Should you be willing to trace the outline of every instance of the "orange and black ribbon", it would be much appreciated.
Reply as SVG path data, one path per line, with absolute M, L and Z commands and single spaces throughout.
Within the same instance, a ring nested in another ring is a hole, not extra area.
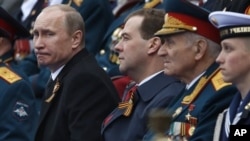
M 134 105 L 134 96 L 136 92 L 137 88 L 136 84 L 135 86 L 134 86 L 130 89 L 126 95 L 125 99 L 123 100 L 125 101 L 120 102 L 118 106 L 119 109 L 125 109 L 124 113 L 123 114 L 124 116 L 128 116 L 130 115 Z

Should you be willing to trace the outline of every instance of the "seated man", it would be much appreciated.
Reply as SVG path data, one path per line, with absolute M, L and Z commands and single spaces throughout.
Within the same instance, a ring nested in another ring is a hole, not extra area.
M 156 36 L 161 37 L 164 44 L 161 48 L 158 53 L 164 60 L 164 73 L 176 77 L 186 84 L 186 90 L 176 97 L 166 108 L 166 112 L 172 119 L 165 125 L 169 125 L 166 136 L 167 137 L 173 140 L 206 141 L 211 141 L 213 138 L 213 131 L 218 114 L 222 112 L 225 108 L 229 106 L 233 96 L 237 90 L 231 83 L 225 83 L 222 78 L 221 71 L 218 64 L 215 61 L 221 50 L 219 32 L 208 20 L 209 12 L 184 0 L 164 0 L 166 13 L 165 18 L 165 22 L 161 30 L 155 33 Z

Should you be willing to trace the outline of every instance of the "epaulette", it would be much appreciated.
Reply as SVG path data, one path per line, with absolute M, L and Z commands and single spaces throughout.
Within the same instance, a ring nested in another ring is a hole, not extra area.
M 142 8 L 153 8 L 162 2 L 160 1 L 162 0 L 152 0 L 149 2 L 145 3 L 144 7 Z
M 17 81 L 22 79 L 20 76 L 8 68 L 6 67 L 0 67 L 0 77 L 6 81 L 7 82 L 11 84 Z
M 248 15 L 250 15 L 250 5 L 248 5 L 247 8 L 246 8 L 244 13 Z
M 66 5 L 71 5 L 72 1 L 73 1 L 74 4 L 79 7 L 81 6 L 84 0 L 69 0 L 68 4 Z
M 231 85 L 231 83 L 227 83 L 223 80 L 221 71 L 218 71 L 213 77 L 211 80 L 212 83 L 216 91 L 217 91 L 226 86 Z
M 212 79 L 215 79 L 215 81 L 218 80 L 218 72 L 220 72 L 219 69 L 216 69 L 211 75 L 207 76 L 205 76 L 201 77 L 198 83 L 190 95 L 185 96 L 182 101 L 182 104 L 188 105 L 189 104 L 194 100 L 196 99 L 196 98 L 200 93 L 209 81 L 210 83 L 210 80 L 213 81 Z M 222 78 L 221 75 L 220 77 Z

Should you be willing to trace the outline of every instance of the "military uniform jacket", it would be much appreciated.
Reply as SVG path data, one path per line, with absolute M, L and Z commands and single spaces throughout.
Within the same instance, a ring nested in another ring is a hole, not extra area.
M 103 140 L 106 141 L 133 141 L 142 140 L 143 136 L 147 131 L 147 117 L 149 112 L 152 108 L 159 107 L 163 107 L 167 106 L 172 99 L 184 88 L 184 85 L 177 80 L 169 76 L 165 76 L 162 72 L 154 77 L 150 80 L 143 84 L 137 87 L 137 91 L 138 89 L 137 97 L 134 104 L 132 113 L 127 117 L 123 115 L 123 109 L 116 108 L 103 122 L 102 132 Z
M 37 127 L 38 117 L 38 113 L 36 107 L 36 101 L 30 83 L 25 78 L 22 73 L 13 67 L 11 68 L 0 62 L 0 92 L 1 90 L 0 99 L 0 141 L 34 141 L 35 131 Z
M 169 113 L 171 113 L 173 117 L 169 131 L 169 134 L 173 136 L 183 136 L 191 141 L 212 141 L 214 131 L 213 130 L 215 126 L 217 115 L 229 106 L 233 96 L 237 90 L 237 89 L 228 83 L 223 82 L 222 76 L 218 68 L 218 64 L 214 63 L 205 72 L 190 89 L 183 92 L 173 100 L 169 106 Z
M 226 138 L 224 133 L 225 133 L 224 127 L 225 125 L 226 115 L 229 114 L 229 118 L 230 124 L 228 125 L 232 125 L 234 118 L 235 117 L 237 116 L 237 113 L 241 113 L 236 121 L 233 125 L 250 125 L 250 91 L 244 100 L 241 99 L 241 96 L 239 92 L 237 92 L 232 101 L 228 109 L 227 109 L 218 116 L 215 128 L 214 135 L 214 141 L 228 141 L 228 138 Z M 240 102 L 242 102 L 242 103 L 240 106 Z M 240 109 L 237 111 L 238 107 Z
M 14 52 L 15 51 L 11 50 L 9 51 L 4 54 L 0 56 L 0 63 L 3 63 L 10 66 L 17 67 L 17 62 L 15 61 L 13 55 L 14 57 Z
M 87 50 L 83 49 L 70 60 L 64 67 L 57 77 L 55 82 L 49 83 L 43 103 L 42 108 L 39 125 L 36 135 L 35 141 L 100 141 L 101 137 L 101 124 L 104 119 L 117 105 L 119 99 L 111 80 L 97 63 L 93 56 L 88 53 Z

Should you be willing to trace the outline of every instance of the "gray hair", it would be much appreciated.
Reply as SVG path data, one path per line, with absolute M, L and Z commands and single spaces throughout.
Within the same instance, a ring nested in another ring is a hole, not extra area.
M 187 40 L 188 44 L 193 44 L 193 42 L 199 39 L 203 39 L 207 42 L 208 46 L 207 50 L 209 51 L 207 52 L 209 56 L 213 57 L 211 58 L 216 58 L 219 54 L 221 50 L 221 46 L 217 43 L 207 38 L 195 33 L 191 32 L 187 32 L 184 34 L 187 34 Z

